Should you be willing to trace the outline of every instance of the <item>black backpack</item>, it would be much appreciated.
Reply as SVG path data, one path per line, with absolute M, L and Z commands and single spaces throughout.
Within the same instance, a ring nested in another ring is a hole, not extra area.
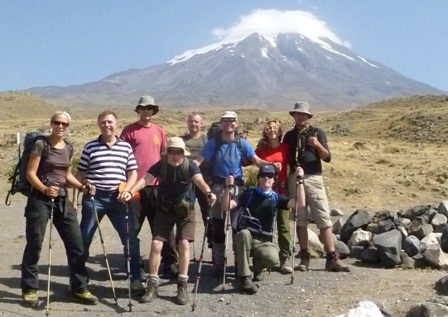
M 42 173 L 41 169 L 42 163 L 49 155 L 50 147 L 49 137 L 39 132 L 30 132 L 25 135 L 23 152 L 14 170 L 13 175 L 8 179 L 11 183 L 11 189 L 9 190 L 5 200 L 5 205 L 9 206 L 11 203 L 11 196 L 19 192 L 25 196 L 29 196 L 32 187 L 27 178 L 27 168 L 32 148 L 37 140 L 42 140 L 44 144 L 44 148 L 37 172 L 38 177 L 41 177 L 40 173 Z M 65 140 L 64 140 L 69 150 L 69 154 L 70 160 L 73 156 L 73 147 L 71 143 Z

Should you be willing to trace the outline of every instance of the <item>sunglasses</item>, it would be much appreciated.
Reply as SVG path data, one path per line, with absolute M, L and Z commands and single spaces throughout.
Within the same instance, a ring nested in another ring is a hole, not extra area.
M 147 106 L 139 106 L 138 105 L 137 110 L 151 110 L 155 107 L 153 105 L 149 105 Z
M 270 179 L 274 178 L 274 174 L 270 173 L 260 173 L 259 176 L 260 178 L 264 178 L 266 177 Z
M 221 119 L 221 122 L 227 123 L 229 122 L 233 122 L 231 123 L 236 122 L 236 119 L 234 118 L 224 118 L 226 119 Z
M 52 125 L 53 124 L 57 126 L 63 125 L 61 126 L 65 127 L 68 127 L 69 125 L 69 123 L 60 121 L 52 121 Z
M 184 153 L 183 150 L 174 150 L 168 149 L 167 152 L 168 154 L 175 155 L 182 155 Z

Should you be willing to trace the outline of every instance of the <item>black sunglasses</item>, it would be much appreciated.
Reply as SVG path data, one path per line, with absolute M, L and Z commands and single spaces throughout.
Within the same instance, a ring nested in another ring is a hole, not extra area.
M 64 127 L 68 127 L 69 125 L 69 123 L 65 122 L 57 121 L 55 120 L 51 122 L 53 123 L 53 124 L 57 126 L 62 125 Z
M 155 107 L 153 105 L 149 105 L 147 106 L 138 106 L 137 109 L 146 110 L 151 110 Z
M 263 178 L 268 177 L 270 179 L 274 178 L 274 174 L 270 173 L 261 173 L 260 172 L 259 177 Z
M 220 122 L 236 122 L 236 119 L 234 118 L 225 118 L 220 120 L 222 121 Z
M 174 150 L 168 149 L 167 152 L 168 154 L 175 155 L 181 155 L 185 152 L 182 150 Z

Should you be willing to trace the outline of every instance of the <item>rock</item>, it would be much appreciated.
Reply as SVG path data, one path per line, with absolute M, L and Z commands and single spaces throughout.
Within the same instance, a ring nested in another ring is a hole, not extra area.
M 448 231 L 444 231 L 446 232 L 443 232 L 440 240 L 440 244 L 441 248 L 444 252 L 448 252 Z
M 378 249 L 374 246 L 369 246 L 368 248 L 364 249 L 364 250 L 359 257 L 360 260 L 367 263 L 375 264 L 380 263 L 380 259 Z
M 404 218 L 399 218 L 399 220 L 398 220 L 401 225 L 407 230 L 409 230 L 410 226 L 412 221 L 410 219 Z
M 447 306 L 448 306 L 448 298 L 445 296 L 436 296 L 434 297 L 429 300 L 429 302 L 441 304 Z
M 426 212 L 431 208 L 428 206 L 422 205 L 418 205 L 420 206 L 416 206 L 407 210 L 401 214 L 401 217 L 406 218 L 412 220 L 419 216 L 423 215 Z
M 432 225 L 428 224 L 425 224 L 418 227 L 414 227 L 414 229 L 411 224 L 411 228 L 408 233 L 410 234 L 408 235 L 413 235 L 417 237 L 420 240 L 427 236 L 429 233 L 433 232 L 433 228 Z
M 437 245 L 433 244 L 434 245 L 429 245 L 422 254 L 427 264 L 434 268 L 440 269 L 442 268 L 446 268 L 448 265 L 448 257 L 442 250 L 438 244 Z
M 379 224 L 376 222 L 372 222 L 368 224 L 366 228 L 366 231 L 371 232 L 373 234 L 378 234 L 379 232 Z
M 426 303 L 419 304 L 411 308 L 406 315 L 406 317 L 443 317 L 448 316 L 448 306 L 447 306 L 440 304 L 428 302 L 424 302 Z
M 436 227 L 442 224 L 446 224 L 448 220 L 447 216 L 446 216 L 442 214 L 435 214 L 432 219 L 431 222 L 432 225 Z
M 363 252 L 365 248 L 364 246 L 353 246 L 351 247 L 350 248 L 350 257 L 358 259 L 362 259 L 360 257 Z
M 401 264 L 401 268 L 406 269 L 414 269 L 415 267 L 415 261 L 414 259 L 410 257 L 405 257 L 407 258 L 402 259 Z
M 386 232 L 392 230 L 395 226 L 395 224 L 393 220 L 389 219 L 385 220 L 382 220 L 378 222 L 378 234 Z
M 448 217 L 448 200 L 444 200 L 446 201 L 442 201 L 438 207 L 438 210 L 439 214 L 440 214 L 444 215 Z
M 448 295 L 448 276 L 445 276 L 441 278 L 435 283 L 435 287 L 434 288 L 437 292 L 437 294 L 442 295 Z
M 355 231 L 359 228 L 363 228 L 364 229 L 371 221 L 372 217 L 367 209 L 358 209 L 349 217 L 341 229 L 340 233 L 342 242 L 347 243 L 351 237 L 354 231 Z
M 430 233 L 424 238 L 420 241 L 420 251 L 423 252 L 427 247 L 431 245 L 435 245 L 439 246 L 439 243 L 437 238 L 437 234 L 433 233 Z
M 350 250 L 348 246 L 344 243 L 342 241 L 336 240 L 335 241 L 335 248 L 336 250 L 339 254 L 341 259 L 343 259 L 349 256 L 350 254 Z
M 434 232 L 439 233 L 439 232 L 441 233 L 445 233 L 443 232 L 448 231 L 448 223 L 444 223 L 446 224 L 441 224 L 437 226 L 434 228 Z
M 364 247 L 368 245 L 372 238 L 372 233 L 368 231 L 365 231 L 361 229 L 359 229 L 354 232 L 353 233 L 350 239 L 347 243 L 348 247 L 355 246 L 364 246 Z
M 343 216 L 344 214 L 342 210 L 338 208 L 334 209 L 333 208 L 330 212 L 330 216 L 336 217 L 339 216 Z
M 420 250 L 420 240 L 418 240 L 418 238 L 414 236 L 408 236 L 408 237 L 404 239 L 402 246 L 404 251 L 411 257 L 417 254 Z
M 408 238 L 408 233 L 406 229 L 402 226 L 400 225 L 395 229 L 399 230 L 402 235 L 402 237 L 404 240 L 407 236 Z
M 359 302 L 355 308 L 344 314 L 336 316 L 337 317 L 383 317 L 383 315 L 380 310 L 373 302 L 364 300 L 364 301 Z
M 320 258 L 323 256 L 324 252 L 324 247 L 322 243 L 319 239 L 317 234 L 313 231 L 309 229 L 307 229 L 308 233 L 309 244 L 308 244 L 310 253 L 312 258 Z
M 379 253 L 380 261 L 383 266 L 387 268 L 393 268 L 401 262 L 400 254 L 402 243 L 402 236 L 399 230 L 394 229 L 394 230 L 377 235 L 373 237 L 373 243 L 377 248 Z
M 422 254 L 420 253 L 419 253 L 412 257 L 412 258 L 415 262 L 414 266 L 416 267 L 414 268 L 424 268 L 428 266 Z
M 333 225 L 333 233 L 335 234 L 339 234 L 343 226 L 346 222 L 347 218 L 345 217 L 340 217 Z

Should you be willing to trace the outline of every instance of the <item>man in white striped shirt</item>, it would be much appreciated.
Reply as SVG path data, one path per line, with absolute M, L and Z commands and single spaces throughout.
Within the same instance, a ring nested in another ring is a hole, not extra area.
M 89 248 L 97 227 L 95 216 L 95 208 L 100 221 L 106 214 L 118 233 L 126 255 L 128 251 L 126 247 L 127 232 L 126 227 L 126 205 L 119 201 L 125 191 L 129 191 L 137 179 L 137 164 L 130 144 L 118 138 L 115 134 L 117 123 L 117 115 L 111 111 L 102 111 L 98 117 L 98 124 L 101 134 L 98 138 L 87 143 L 83 149 L 76 176 L 78 180 L 86 181 L 95 186 L 96 190 L 93 202 L 90 196 L 84 195 L 82 201 L 82 218 L 80 224 L 84 247 L 84 255 L 86 262 L 89 256 Z M 135 293 L 140 294 L 144 291 L 140 278 L 140 255 L 135 227 L 135 223 L 131 217 L 129 222 L 129 240 L 130 268 L 132 287 Z M 126 182 L 126 187 L 119 193 L 119 184 Z

